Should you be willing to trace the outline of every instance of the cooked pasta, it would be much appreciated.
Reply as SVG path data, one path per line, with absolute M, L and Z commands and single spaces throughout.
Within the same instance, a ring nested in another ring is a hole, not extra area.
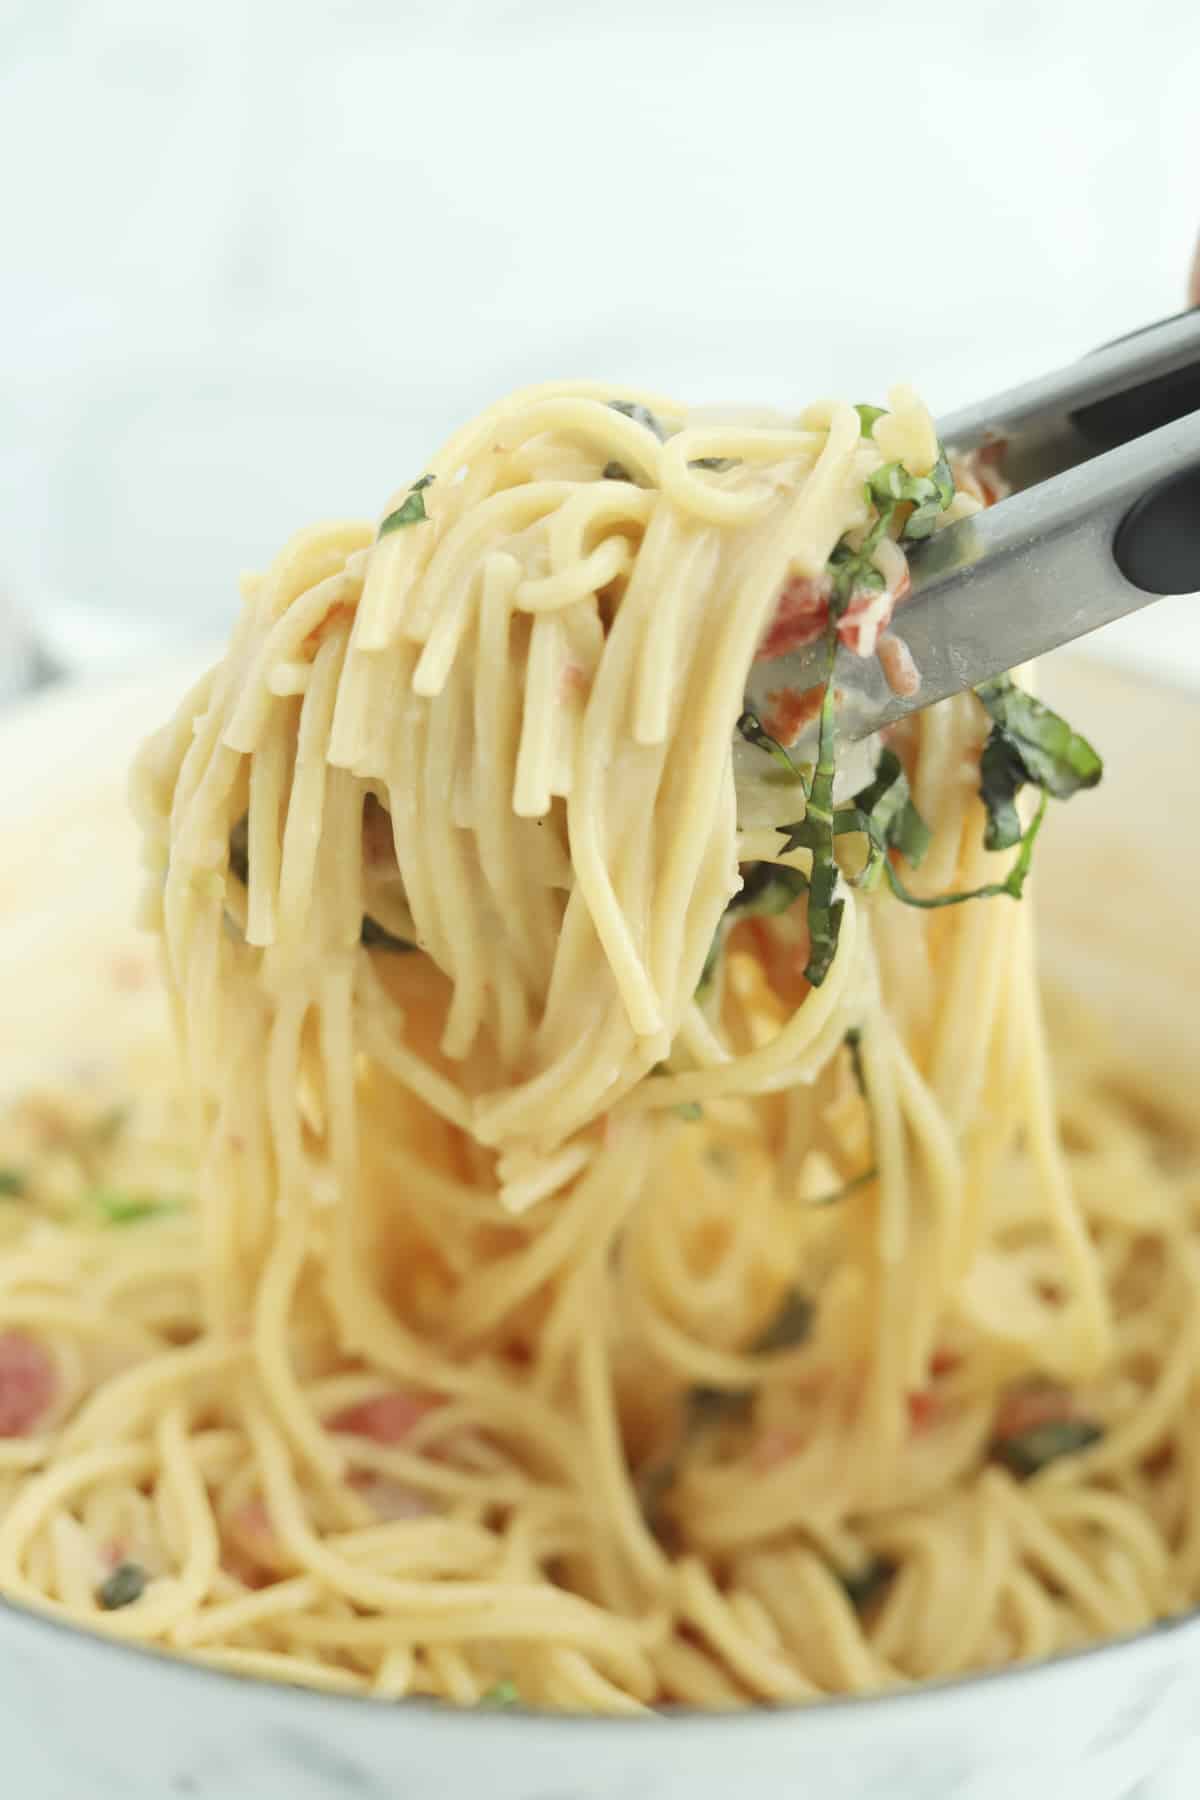
M 0 1590 L 10 1599 L 235 1670 L 336 1691 L 622 1713 L 679 1703 L 718 1708 L 869 1690 L 1041 1656 L 1191 1607 L 1200 1591 L 1200 1193 L 1193 1122 L 1131 1078 L 1098 1031 L 1063 1005 L 1047 1046 L 1023 882 L 1046 800 L 1018 721 L 1042 717 L 1015 684 L 942 703 L 898 726 L 859 793 L 835 751 L 837 658 L 879 653 L 898 687 L 917 681 L 891 620 L 908 584 L 905 543 L 996 498 L 996 476 L 974 461 L 951 478 L 928 413 L 906 388 L 884 410 L 820 403 L 793 421 L 720 421 L 656 397 L 580 383 L 520 392 L 458 432 L 383 517 L 302 531 L 245 593 L 227 652 L 138 759 L 133 786 L 181 1059 L 146 1067 L 127 1115 L 65 1091 L 15 1102 L 0 1135 Z M 754 658 L 815 639 L 827 646 L 826 682 L 751 718 L 743 700 Z M 1100 773 L 1068 733 L 1074 786 Z

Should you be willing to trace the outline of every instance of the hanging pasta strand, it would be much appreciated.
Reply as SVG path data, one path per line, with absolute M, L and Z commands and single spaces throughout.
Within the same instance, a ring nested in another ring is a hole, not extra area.
M 1045 803 L 1099 777 L 1092 751 L 1009 680 L 896 728 L 867 787 L 845 795 L 837 726 L 839 660 L 883 642 L 908 583 L 906 544 L 975 508 L 986 488 L 970 458 L 951 469 L 921 401 L 898 387 L 884 409 L 821 401 L 790 425 L 700 421 L 670 399 L 596 384 L 549 384 L 511 396 L 466 426 L 392 497 L 381 518 L 302 531 L 245 593 L 226 655 L 140 756 L 133 787 L 184 1074 L 158 1055 L 127 1119 L 67 1091 L 0 1114 L 0 1283 L 0 1592 L 98 1631 L 159 1644 L 228 1669 L 331 1691 L 636 1714 L 660 1704 L 778 1704 L 974 1670 L 1136 1627 L 1200 1600 L 1200 1200 L 1195 1119 L 1161 1095 L 1119 1098 L 1112 1051 L 1075 1018 L 1045 1034 L 1022 888 Z M 743 698 L 756 655 L 824 643 L 826 680 L 758 720 Z M 807 713 L 819 721 L 812 755 L 787 727 Z

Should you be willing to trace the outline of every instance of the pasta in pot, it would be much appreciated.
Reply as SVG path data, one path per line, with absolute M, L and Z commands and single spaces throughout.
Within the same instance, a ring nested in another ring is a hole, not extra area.
M 836 656 L 875 653 L 911 683 L 891 614 L 908 586 L 904 544 L 996 497 L 995 475 L 948 462 L 917 397 L 898 388 L 888 410 L 822 403 L 791 424 L 712 424 L 661 398 L 572 383 L 518 393 L 456 435 L 382 519 L 303 531 L 247 589 L 227 653 L 140 756 L 133 783 L 184 1073 L 107 1135 L 67 1096 L 15 1108 L 0 1143 L 21 1197 L 0 1257 L 0 1589 L 11 1598 L 236 1669 L 337 1690 L 617 1712 L 799 1700 L 987 1667 L 1130 1629 L 1194 1603 L 1200 1578 L 1200 1449 L 1189 1421 L 1200 1359 L 1191 1121 L 1145 1122 L 1145 1104 L 1090 1027 L 1064 1015 L 1051 1071 L 1022 886 L 1045 804 L 1099 778 L 1092 751 L 1011 681 L 944 703 L 897 728 L 866 788 L 836 791 Z M 828 644 L 827 681 L 762 721 L 743 712 L 754 657 L 814 639 Z M 733 781 L 737 731 L 762 761 L 754 818 Z M 820 721 L 815 765 L 788 746 L 807 716 Z

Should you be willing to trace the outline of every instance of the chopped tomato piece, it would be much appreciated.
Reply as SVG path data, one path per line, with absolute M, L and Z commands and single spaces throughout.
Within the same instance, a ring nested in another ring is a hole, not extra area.
M 37 1341 L 19 1330 L 0 1333 L 0 1437 L 15 1437 L 29 1434 L 53 1403 L 59 1385 L 55 1364 L 49 1352 Z
M 920 1434 L 929 1429 L 936 1421 L 940 1408 L 940 1402 L 937 1395 L 931 1389 L 924 1389 L 908 1394 L 907 1401 L 911 1427 L 914 1434 Z
M 789 688 L 773 692 L 768 695 L 771 711 L 763 721 L 765 728 L 778 742 L 786 747 L 796 741 L 804 727 L 816 718 L 821 708 L 824 690 L 820 685 L 801 691 Z M 836 698 L 841 699 L 841 690 L 836 690 Z
M 136 992 L 147 987 L 153 978 L 154 970 L 149 960 L 131 953 L 122 953 L 111 960 L 109 971 L 114 987 L 123 992 Z
M 1067 1389 L 1048 1384 L 1037 1384 L 1013 1389 L 1003 1396 L 998 1405 L 994 1423 L 994 1436 L 998 1440 L 1021 1436 L 1028 1431 L 1042 1425 L 1062 1422 L 1075 1416 L 1074 1398 Z
M 907 1405 L 913 1434 L 921 1434 L 937 1422 L 942 1413 L 943 1397 L 936 1387 L 930 1386 L 907 1394 Z M 933 1381 L 951 1373 L 961 1365 L 959 1353 L 947 1347 L 934 1348 L 929 1360 L 929 1374 Z
M 381 1445 L 398 1445 L 406 1439 L 420 1420 L 443 1403 L 439 1397 L 414 1393 L 403 1389 L 373 1396 L 326 1418 L 326 1428 L 332 1431 L 365 1437 Z
M 275 1573 L 288 1573 L 293 1565 L 276 1535 L 264 1499 L 257 1497 L 236 1508 L 229 1519 L 226 1530 L 237 1564 L 244 1558 L 252 1570 L 265 1570 Z
M 1002 472 L 1002 466 L 1008 447 L 1006 439 L 996 439 L 954 458 L 953 469 L 956 488 L 971 495 L 986 507 L 994 504 L 1011 492 L 1010 487 Z
M 802 1444 L 795 1433 L 778 1428 L 764 1432 L 756 1441 L 750 1453 L 750 1464 L 755 1471 L 766 1472 L 776 1467 L 796 1454 Z
M 423 1517 L 437 1510 L 435 1502 L 426 1494 L 415 1488 L 385 1477 L 352 1478 L 351 1484 L 370 1505 L 382 1521 L 392 1522 Z
M 756 651 L 756 660 L 764 660 L 780 656 L 817 641 L 826 627 L 831 584 L 828 578 L 797 577 L 789 581 L 782 590 L 771 622 Z
M 773 659 L 817 642 L 828 627 L 832 584 L 828 575 L 817 577 L 794 577 L 784 585 L 771 621 L 756 650 L 756 661 Z M 855 588 L 836 627 L 842 643 L 850 652 L 865 658 L 875 653 L 881 635 L 886 631 L 896 605 L 910 590 L 911 583 L 906 570 L 895 588 Z

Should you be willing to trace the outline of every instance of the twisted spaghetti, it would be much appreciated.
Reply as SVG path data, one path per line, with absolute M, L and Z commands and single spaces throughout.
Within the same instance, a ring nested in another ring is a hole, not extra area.
M 69 1097 L 24 1104 L 5 1125 L 23 1190 L 0 1263 L 0 1535 L 0 1587 L 10 1597 L 252 1673 L 384 1697 L 429 1692 L 466 1705 L 514 1689 L 527 1704 L 606 1711 L 795 1700 L 989 1666 L 1132 1628 L 1194 1602 L 1200 1582 L 1200 1440 L 1191 1424 L 1200 1358 L 1194 1143 L 1183 1120 L 1144 1129 L 1145 1104 L 1089 1030 L 1068 1019 L 1052 1089 L 1025 907 L 1004 900 L 924 912 L 839 877 L 837 955 L 816 986 L 807 906 L 726 912 L 751 865 L 816 892 L 815 855 L 777 829 L 804 804 L 783 770 L 740 815 L 730 750 L 750 661 L 774 625 L 824 605 L 839 544 L 870 564 L 839 629 L 873 649 L 907 576 L 894 532 L 870 545 L 866 481 L 890 459 L 925 478 L 939 455 L 929 416 L 905 389 L 880 418 L 831 404 L 779 425 L 703 422 L 665 400 L 575 384 L 519 393 L 457 434 L 383 520 L 304 531 L 246 591 L 228 652 L 141 756 L 135 782 L 192 1120 L 170 1075 L 146 1074 L 149 1098 L 109 1135 Z M 986 884 L 1007 855 L 982 848 L 980 704 L 967 695 L 916 717 L 895 739 L 932 845 L 910 887 L 918 900 Z M 174 1193 L 192 1184 L 197 1206 L 115 1214 L 112 1195 Z M 944 518 L 975 505 L 968 477 Z M 107 1193 L 107 1221 L 80 1208 Z

